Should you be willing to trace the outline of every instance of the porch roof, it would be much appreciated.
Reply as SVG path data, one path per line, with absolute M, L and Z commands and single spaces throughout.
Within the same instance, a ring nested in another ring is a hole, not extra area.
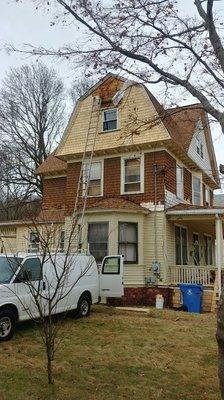
M 224 217 L 224 207 L 216 206 L 199 206 L 188 204 L 187 204 L 180 203 L 176 205 L 167 209 L 166 214 L 169 216 L 214 216 L 219 215 L 220 217 Z

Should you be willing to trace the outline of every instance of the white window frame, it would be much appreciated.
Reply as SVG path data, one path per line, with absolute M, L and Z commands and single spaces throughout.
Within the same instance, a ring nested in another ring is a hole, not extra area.
M 102 110 L 102 117 L 101 132 L 105 133 L 109 132 L 113 132 L 118 130 L 119 124 L 119 120 L 118 115 L 119 117 L 118 108 L 114 107 L 112 108 L 106 108 Z M 117 125 L 116 129 L 104 130 L 104 113 L 107 111 L 113 111 L 116 110 L 117 120 Z
M 176 194 L 178 198 L 183 200 L 184 198 L 184 182 L 183 171 L 183 167 L 178 164 L 176 164 Z M 177 177 L 178 176 L 177 173 L 178 169 L 181 170 L 181 180 L 182 181 L 178 182 Z
M 87 193 L 87 198 L 103 197 L 104 181 L 104 160 L 94 160 L 91 165 L 95 164 L 96 163 L 100 163 L 101 165 L 101 193 L 98 195 L 88 195 Z M 85 178 L 86 180 L 85 174 L 86 172 L 85 167 L 85 165 L 83 171 L 84 176 L 83 185 L 83 197 L 85 193 Z
M 201 159 L 204 159 L 204 148 L 201 138 L 201 132 L 198 132 L 196 138 L 196 147 L 197 155 L 199 155 Z
M 210 206 L 211 205 L 210 190 L 206 185 L 205 188 L 205 203 L 209 205 Z
M 200 177 L 193 175 L 192 176 L 192 204 L 197 206 L 201 206 L 202 204 L 202 181 Z M 195 204 L 194 197 L 195 190 L 194 189 L 194 179 L 198 179 L 200 182 L 200 204 Z
M 122 195 L 127 194 L 133 194 L 144 193 L 144 154 L 140 154 L 138 155 L 121 157 L 121 193 Z M 138 191 L 130 191 L 126 192 L 125 189 L 125 161 L 128 160 L 133 159 L 137 159 L 135 158 L 140 158 L 140 190 Z

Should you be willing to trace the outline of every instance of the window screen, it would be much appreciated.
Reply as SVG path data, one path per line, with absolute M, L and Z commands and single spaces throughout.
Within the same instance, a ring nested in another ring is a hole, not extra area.
M 138 261 L 138 227 L 137 223 L 120 222 L 119 225 L 119 254 L 123 255 L 124 257 L 124 262 L 129 263 L 137 263 Z
M 183 189 L 183 168 L 178 165 L 176 167 L 176 184 L 177 188 L 176 186 L 177 197 L 181 198 L 182 200 L 184 196 Z
M 117 130 L 117 109 L 110 109 L 108 110 L 103 111 L 103 131 Z
M 102 171 L 102 163 L 100 162 L 95 162 L 90 165 L 86 165 L 84 169 L 84 185 L 89 185 L 88 186 L 87 196 L 100 196 L 102 191 L 101 189 Z M 85 186 L 84 187 L 85 190 Z
M 195 177 L 193 177 L 193 204 L 196 205 L 201 205 L 201 182 L 199 178 Z
M 125 185 L 124 190 L 126 193 L 131 192 L 136 192 L 140 191 L 141 187 L 141 178 L 140 174 L 141 168 L 140 169 L 141 162 L 140 158 L 134 158 L 132 159 L 125 159 L 124 162 L 125 171 L 124 187 Z
M 101 262 L 106 255 L 107 255 L 108 247 L 108 224 L 107 222 L 103 222 L 101 223 L 89 223 L 88 226 L 88 240 L 90 252 L 95 258 L 97 262 Z

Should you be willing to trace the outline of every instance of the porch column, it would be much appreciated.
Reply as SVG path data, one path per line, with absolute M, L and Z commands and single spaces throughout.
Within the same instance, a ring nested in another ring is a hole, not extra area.
M 219 297 L 221 294 L 221 271 L 223 259 L 223 233 L 222 222 L 221 218 L 217 215 L 216 216 L 215 228 L 216 232 L 216 259 L 218 274 L 218 283 Z

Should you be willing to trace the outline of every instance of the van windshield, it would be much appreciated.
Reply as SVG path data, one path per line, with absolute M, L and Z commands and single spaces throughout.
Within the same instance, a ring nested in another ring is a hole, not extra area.
M 22 261 L 22 258 L 14 257 L 0 257 L 0 284 L 5 284 L 9 283 L 17 269 L 19 265 Z

